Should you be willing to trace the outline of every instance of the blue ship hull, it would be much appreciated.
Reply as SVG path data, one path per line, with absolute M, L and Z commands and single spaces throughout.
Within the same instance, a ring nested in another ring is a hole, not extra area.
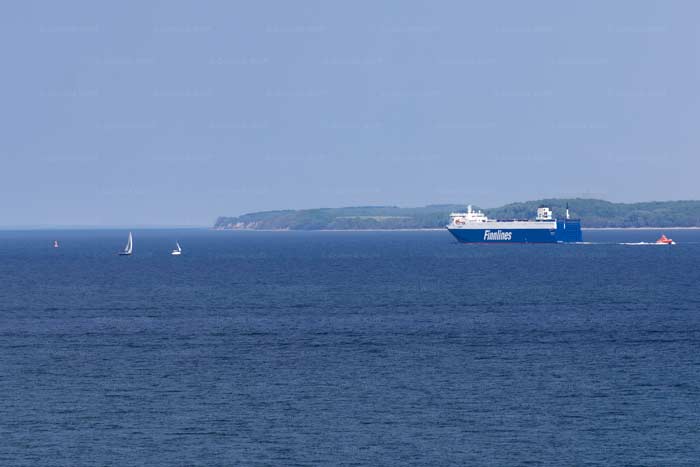
M 579 220 L 556 220 L 556 229 L 544 228 L 539 229 L 535 228 L 529 228 L 519 229 L 506 227 L 502 229 L 477 229 L 447 228 L 450 232 L 459 242 L 466 243 L 573 243 L 582 241 L 582 234 Z

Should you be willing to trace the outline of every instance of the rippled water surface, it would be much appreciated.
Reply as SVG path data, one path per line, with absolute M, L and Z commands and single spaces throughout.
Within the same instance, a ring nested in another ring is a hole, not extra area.
M 126 240 L 126 231 L 4 231 L 0 240 L 0 465 L 137 465 L 160 466 L 195 465 L 573 465 L 696 466 L 700 460 L 700 231 L 666 231 L 679 242 L 674 247 L 626 246 L 618 242 L 653 241 L 660 231 L 585 231 L 586 245 L 459 245 L 445 232 L 220 232 L 201 230 L 134 230 L 134 256 L 115 256 Z M 168 255 L 178 239 L 184 256 Z

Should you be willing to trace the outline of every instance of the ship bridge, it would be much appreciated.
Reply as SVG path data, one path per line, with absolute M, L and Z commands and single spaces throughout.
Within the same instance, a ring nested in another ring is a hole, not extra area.
M 489 221 L 488 217 L 480 210 L 478 211 L 474 211 L 471 205 L 468 205 L 467 212 L 459 213 L 450 213 L 451 224 L 456 225 L 461 225 L 475 223 L 484 223 Z
M 537 214 L 536 219 L 538 221 L 552 221 L 553 219 L 553 215 L 552 210 L 548 207 L 544 206 L 540 206 L 537 210 Z

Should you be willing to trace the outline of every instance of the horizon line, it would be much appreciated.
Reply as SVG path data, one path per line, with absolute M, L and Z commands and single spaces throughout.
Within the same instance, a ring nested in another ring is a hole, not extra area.
M 19 230 L 76 230 L 80 229 L 87 230 L 141 230 L 166 229 L 208 229 L 212 226 L 203 224 L 192 225 L 172 224 L 145 224 L 123 225 L 107 225 L 85 224 L 40 224 L 18 225 L 0 225 L 0 231 Z

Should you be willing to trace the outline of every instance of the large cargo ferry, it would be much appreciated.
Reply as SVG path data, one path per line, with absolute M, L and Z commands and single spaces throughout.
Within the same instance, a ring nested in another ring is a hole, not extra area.
M 534 220 L 500 220 L 490 219 L 481 211 L 474 211 L 470 205 L 465 213 L 450 213 L 450 224 L 446 226 L 450 233 L 459 241 L 465 243 L 573 243 L 582 241 L 581 223 L 579 219 L 570 219 L 568 207 L 567 206 L 565 219 L 561 220 L 555 219 L 551 209 L 545 206 L 538 207 L 537 216 Z

